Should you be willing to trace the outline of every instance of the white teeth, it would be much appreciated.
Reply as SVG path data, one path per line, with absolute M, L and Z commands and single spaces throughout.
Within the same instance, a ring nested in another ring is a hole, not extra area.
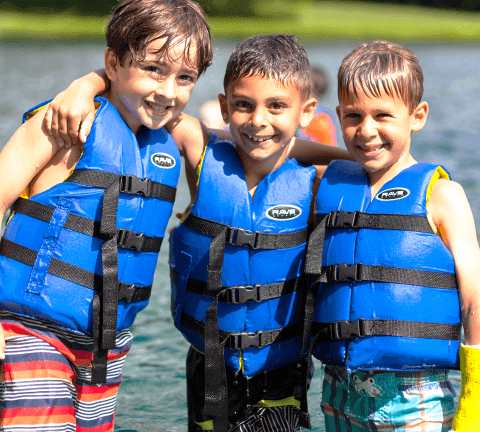
M 148 106 L 155 112 L 160 114 L 165 112 L 169 108 L 168 106 L 164 106 L 152 103 L 152 102 L 147 101 Z
M 253 141 L 258 142 L 260 142 L 265 141 L 270 139 L 275 135 L 265 136 L 259 136 L 261 137 L 256 136 L 252 136 L 248 134 L 245 135 L 249 136 L 247 137 Z

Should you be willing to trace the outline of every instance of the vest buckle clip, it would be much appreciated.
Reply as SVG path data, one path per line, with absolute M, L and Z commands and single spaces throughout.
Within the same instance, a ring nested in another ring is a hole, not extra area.
M 333 211 L 329 214 L 326 226 L 330 229 L 335 228 L 346 228 L 351 227 L 356 228 L 358 213 L 357 211 L 353 212 L 348 212 L 341 210 Z

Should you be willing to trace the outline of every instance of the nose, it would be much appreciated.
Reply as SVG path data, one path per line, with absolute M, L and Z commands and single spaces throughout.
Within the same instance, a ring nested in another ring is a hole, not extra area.
M 176 82 L 176 78 L 173 74 L 165 79 L 158 82 L 157 87 L 155 93 L 163 99 L 170 101 L 174 100 L 176 97 L 177 87 Z
M 363 119 L 359 124 L 357 130 L 357 134 L 365 139 L 369 139 L 376 136 L 377 134 L 377 124 L 375 120 L 371 117 L 367 116 L 363 118 Z
M 256 107 L 251 114 L 250 119 L 250 123 L 253 127 L 257 128 L 261 128 L 266 126 L 267 121 L 266 120 L 267 115 L 266 110 L 262 107 Z

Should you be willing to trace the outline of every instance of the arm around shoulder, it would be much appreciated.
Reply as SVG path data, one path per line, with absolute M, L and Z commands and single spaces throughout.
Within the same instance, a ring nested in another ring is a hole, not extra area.
M 341 159 L 354 160 L 348 151 L 335 147 L 300 138 L 294 137 L 287 154 L 288 158 L 293 158 L 303 163 L 315 165 L 328 165 L 333 160 Z
M 38 113 L 25 123 L 18 129 L 7 143 L 0 154 L 0 215 L 2 219 L 5 213 L 30 183 L 42 168 L 53 158 L 59 149 L 56 141 L 42 126 L 44 115 L 46 108 L 44 108 Z

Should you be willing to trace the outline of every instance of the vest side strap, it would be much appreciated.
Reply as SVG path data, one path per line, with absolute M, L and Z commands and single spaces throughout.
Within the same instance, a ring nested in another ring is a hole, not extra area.
M 164 237 L 145 236 L 145 234 L 136 232 L 126 229 L 117 229 L 117 246 L 126 249 L 133 249 L 139 252 L 152 252 L 159 253 L 161 246 Z M 16 201 L 14 211 L 48 223 L 53 214 L 55 208 L 38 202 L 22 198 L 20 198 Z M 64 228 L 97 238 L 102 238 L 100 231 L 100 222 L 70 213 L 65 223 Z
M 452 324 L 406 321 L 382 319 L 359 319 L 353 322 L 345 321 L 339 321 L 330 323 L 314 322 L 312 325 L 312 333 L 318 343 L 327 342 L 333 342 L 343 340 L 349 340 L 358 337 L 362 338 L 369 336 L 390 336 L 416 338 L 436 339 L 447 340 L 459 340 L 461 333 L 461 324 Z
M 385 214 L 366 213 L 357 211 L 353 212 L 348 212 L 340 210 L 324 214 L 317 214 L 315 218 L 322 218 L 326 217 L 327 221 L 326 225 L 326 229 L 352 228 L 361 229 L 365 228 L 389 230 L 414 231 L 434 234 L 427 217 L 419 215 Z
M 102 171 L 94 170 L 80 169 L 75 171 L 64 181 L 89 186 L 103 188 L 105 189 L 115 181 L 119 181 L 119 188 L 120 192 L 129 194 L 140 195 L 161 199 L 165 201 L 174 202 L 177 188 L 153 181 L 148 178 L 142 179 L 132 175 L 121 175 Z
M 298 276 L 300 277 L 277 283 L 265 285 L 244 286 L 222 287 L 222 292 L 219 296 L 219 300 L 232 304 L 242 304 L 250 301 L 254 301 L 258 302 L 280 297 L 296 291 L 304 287 L 306 283 L 304 276 Z M 206 282 L 192 278 L 189 278 L 187 282 L 187 291 L 198 294 L 208 296 L 214 298 L 217 296 L 218 292 L 212 290 L 208 290 Z M 176 285 L 178 278 L 178 273 L 172 268 L 170 268 L 170 278 Z
M 326 282 L 330 283 L 339 282 L 366 281 L 373 281 L 391 283 L 397 283 L 407 285 L 412 285 L 443 289 L 458 289 L 455 273 L 447 273 L 405 268 L 368 265 L 357 263 L 352 265 L 341 263 L 323 267 L 321 276 L 317 280 L 317 282 Z
M 265 249 L 270 250 L 288 248 L 294 247 L 303 244 L 307 241 L 308 233 L 308 228 L 302 230 L 293 232 L 280 234 L 255 232 L 250 232 L 241 228 L 227 226 L 227 225 L 206 219 L 191 214 L 182 222 L 188 228 L 211 237 L 215 237 L 226 229 L 227 231 L 225 244 L 248 247 L 255 249 Z
M 225 343 L 225 347 L 238 350 L 252 347 L 256 347 L 260 348 L 277 342 L 281 342 L 302 335 L 303 322 L 299 321 L 280 329 L 261 331 L 255 333 L 243 332 L 229 332 L 219 329 L 219 337 L 222 342 Z M 192 316 L 182 312 L 181 325 L 201 335 L 205 335 L 205 323 L 192 317 Z
M 51 262 L 47 273 L 59 277 L 87 288 L 101 292 L 103 284 L 103 280 L 102 276 L 88 271 L 57 259 L 53 258 Z M 20 262 L 29 266 L 33 266 L 36 258 L 36 251 L 2 238 L 0 242 L 0 253 L 9 258 Z M 152 289 L 152 285 L 146 286 L 139 286 L 118 281 L 119 300 L 127 302 L 142 301 L 148 300 Z

